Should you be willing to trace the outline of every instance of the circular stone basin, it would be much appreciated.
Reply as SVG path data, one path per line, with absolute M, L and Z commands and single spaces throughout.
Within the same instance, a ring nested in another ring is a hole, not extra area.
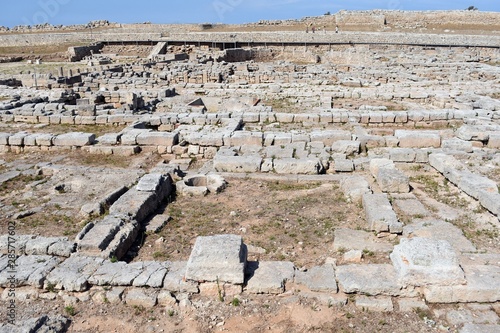
M 177 193 L 182 195 L 199 196 L 203 196 L 209 193 L 218 193 L 222 191 L 226 186 L 226 182 L 222 176 L 216 175 L 193 175 L 186 178 L 176 183 L 176 187 Z

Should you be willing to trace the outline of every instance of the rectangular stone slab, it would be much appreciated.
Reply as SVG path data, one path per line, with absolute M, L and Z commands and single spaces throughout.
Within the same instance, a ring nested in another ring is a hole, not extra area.
M 440 240 L 429 238 L 424 238 L 417 237 L 413 238 L 402 238 L 399 245 L 395 246 L 393 251 L 390 256 L 398 277 L 398 282 L 405 286 L 445 285 L 458 285 L 466 283 L 464 273 L 459 265 L 459 259 L 450 243 L 444 240 Z
M 186 273 L 186 279 L 196 281 L 215 281 L 226 282 L 234 284 L 243 284 L 244 280 L 244 273 L 246 262 L 247 250 L 240 236 L 232 235 L 215 235 L 217 236 L 198 237 L 196 241 L 187 264 Z
M 467 283 L 463 285 L 437 286 L 439 285 L 427 286 L 424 289 L 424 296 L 428 303 L 467 303 L 471 302 L 488 303 L 500 301 L 500 290 L 499 286 L 500 276 L 500 267 L 495 265 L 462 265 Z
M 371 230 L 378 232 L 390 231 L 392 232 L 394 231 L 390 230 L 391 226 L 399 226 L 397 229 L 402 231 L 402 224 L 399 222 L 395 213 L 392 209 L 391 205 L 386 194 L 368 194 L 363 195 L 363 205 L 365 212 L 367 221 Z
M 91 257 L 80 256 L 74 255 L 66 260 L 49 273 L 45 282 L 45 288 L 49 283 L 55 286 L 56 289 L 63 289 L 67 291 L 85 291 L 88 287 L 88 279 L 97 269 L 103 263 L 103 259 Z
M 336 274 L 341 291 L 348 293 L 358 293 L 370 295 L 405 296 L 410 298 L 417 295 L 413 288 L 405 289 L 397 283 L 397 275 L 392 265 L 386 264 L 352 264 L 350 265 L 345 265 L 337 266 L 336 270 Z
M 288 262 L 270 261 L 272 262 L 253 262 L 249 263 L 247 270 L 248 279 L 246 288 L 245 290 L 250 293 L 261 294 L 279 294 L 285 292 L 285 282 L 293 280 L 295 273 L 294 263 Z

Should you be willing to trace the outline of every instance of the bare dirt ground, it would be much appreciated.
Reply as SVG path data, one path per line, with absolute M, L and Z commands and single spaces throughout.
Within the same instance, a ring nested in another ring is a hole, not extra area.
M 65 315 L 71 319 L 72 324 L 68 332 L 81 333 L 106 333 L 111 332 L 134 333 L 139 330 L 145 332 L 161 332 L 182 333 L 198 332 L 202 333 L 217 332 L 248 332 L 252 333 L 269 332 L 275 333 L 324 332 L 344 332 L 423 333 L 441 331 L 456 332 L 455 328 L 448 330 L 444 321 L 433 317 L 429 311 L 418 311 L 407 313 L 396 312 L 383 314 L 359 310 L 351 304 L 341 308 L 321 304 L 314 299 L 302 297 L 297 289 L 284 296 L 276 297 L 261 295 L 241 295 L 239 304 L 227 301 L 221 302 L 214 298 L 196 296 L 191 299 L 192 307 L 185 308 L 177 306 L 173 308 L 159 306 L 149 309 L 121 304 L 112 304 L 101 302 L 93 302 L 77 303 L 73 306 L 66 306 L 63 301 L 24 302 L 18 309 L 21 318 L 30 318 L 42 313 L 50 315 Z

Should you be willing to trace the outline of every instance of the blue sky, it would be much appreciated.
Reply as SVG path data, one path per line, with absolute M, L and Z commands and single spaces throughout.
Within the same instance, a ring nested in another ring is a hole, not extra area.
M 342 9 L 353 10 L 384 9 L 417 10 L 444 10 L 457 9 L 461 10 L 473 5 L 483 11 L 500 11 L 500 0 L 457 0 L 453 1 L 443 0 L 360 0 L 356 1 L 348 0 L 173 0 L 59 0 L 3 0 L 0 6 L 0 25 L 12 27 L 16 25 L 33 25 L 47 22 L 53 24 L 83 24 L 93 20 L 106 19 L 113 22 L 128 23 L 136 23 L 148 21 L 155 23 L 242 23 L 263 20 L 297 18 L 321 15 L 327 12 L 335 13 Z

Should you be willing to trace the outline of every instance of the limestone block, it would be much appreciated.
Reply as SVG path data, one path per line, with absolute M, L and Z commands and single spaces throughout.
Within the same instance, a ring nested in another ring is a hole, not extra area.
M 263 294 L 279 294 L 285 292 L 285 285 L 286 281 L 292 281 L 295 274 L 295 269 L 293 263 L 289 262 L 278 262 L 248 262 L 247 275 L 249 277 L 247 281 L 246 290 L 248 293 Z
M 493 193 L 485 191 L 480 191 L 478 194 L 478 199 L 482 206 L 492 213 L 498 216 L 500 216 L 500 194 L 498 193 Z
M 260 132 L 237 131 L 231 135 L 224 138 L 224 144 L 228 146 L 241 146 L 245 145 L 262 146 L 263 144 L 263 134 Z
M 498 194 L 498 189 L 495 181 L 493 181 L 485 177 L 481 176 L 471 173 L 463 173 L 461 178 L 458 184 L 457 184 L 460 189 L 475 199 L 479 199 L 479 193 L 484 192 L 494 194 Z
M 451 139 L 446 139 L 442 141 L 442 147 L 444 150 L 461 151 L 469 153 L 472 153 L 473 149 L 472 143 L 471 142 L 462 140 L 458 138 L 453 138 Z
M 25 253 L 28 255 L 46 255 L 48 251 L 49 246 L 59 241 L 60 239 L 61 238 L 53 237 L 38 237 L 31 239 L 26 242 Z
M 331 147 L 332 153 L 337 153 L 344 154 L 347 156 L 351 156 L 359 153 L 360 151 L 360 142 L 358 141 L 346 140 L 337 140 Z
M 353 172 L 354 170 L 354 165 L 352 161 L 352 160 L 347 159 L 343 158 L 338 158 L 334 159 L 334 167 L 333 167 L 336 172 Z
M 498 287 L 498 282 L 500 279 L 500 267 L 495 265 L 461 265 L 465 274 L 466 284 L 458 284 L 445 286 L 435 285 L 429 285 L 424 288 L 424 296 L 428 303 L 467 303 L 472 302 L 485 303 L 500 302 L 500 290 Z
M 124 145 L 137 145 L 137 137 L 141 134 L 151 132 L 151 130 L 147 129 L 128 129 L 121 132 L 121 144 Z
M 373 177 L 377 178 L 380 169 L 394 169 L 395 167 L 394 163 L 392 160 L 385 158 L 375 158 L 370 161 L 370 171 Z
M 393 206 L 395 207 L 404 214 L 409 216 L 416 217 L 421 217 L 419 218 L 425 217 L 431 215 L 429 211 L 425 207 L 418 199 L 414 198 L 412 199 L 397 199 L 393 201 Z
M 29 135 L 25 132 L 19 132 L 10 136 L 8 141 L 10 146 L 23 146 L 24 144 L 24 139 Z
M 358 309 L 362 309 L 364 311 L 387 312 L 391 312 L 394 310 L 392 301 L 390 297 L 369 297 L 360 295 L 356 297 L 355 305 Z
M 333 266 L 330 264 L 326 264 L 322 266 L 315 266 L 307 271 L 303 272 L 297 271 L 295 274 L 295 283 L 305 285 L 309 290 L 314 291 L 321 291 L 325 292 L 336 293 L 338 289 L 337 284 L 335 278 L 335 272 Z
M 157 303 L 158 291 L 151 289 L 137 288 L 133 288 L 126 293 L 125 298 L 125 303 L 131 306 L 134 306 L 146 308 L 150 308 L 154 307 Z
M 78 250 L 81 251 L 92 252 L 97 253 L 106 249 L 117 233 L 118 233 L 119 229 L 129 222 L 128 219 L 119 216 L 109 215 L 102 220 L 94 224 L 94 225 L 91 229 L 87 231 L 83 237 L 78 243 Z
M 255 154 L 243 156 L 226 156 L 217 154 L 214 159 L 214 169 L 219 172 L 236 172 L 251 173 L 260 171 L 260 168 L 262 163 L 262 159 L 259 155 Z
M 148 192 L 159 192 L 164 185 L 163 185 L 167 180 L 162 174 L 158 173 L 150 173 L 141 177 L 141 178 L 136 186 L 137 191 Z
M 462 230 L 450 223 L 440 220 L 431 219 L 427 218 L 428 219 L 414 220 L 414 222 L 404 227 L 404 236 L 409 238 L 414 237 L 421 237 L 432 238 L 440 240 L 445 240 L 458 252 L 473 252 L 477 251 L 474 245 L 463 234 Z
M 347 199 L 353 202 L 361 202 L 363 195 L 367 193 L 371 193 L 371 190 L 369 184 L 365 178 L 361 176 L 349 176 L 341 179 L 340 184 L 342 190 L 344 194 Z
M 0 331 L 3 333 L 11 333 L 34 332 L 49 332 L 60 333 L 67 332 L 71 324 L 71 320 L 63 316 L 56 315 L 51 317 L 44 315 L 39 317 L 27 320 L 17 320 L 15 325 L 11 325 L 10 323 L 0 323 Z M 36 297 L 27 297 L 27 299 L 32 299 Z M 18 292 L 21 293 L 20 289 Z
M 398 276 L 398 280 L 402 285 L 407 286 L 444 285 L 454 285 L 466 283 L 464 273 L 459 264 L 459 260 L 454 250 L 448 241 L 416 237 L 410 239 L 406 238 L 402 238 L 399 245 L 395 246 L 394 251 L 391 253 L 390 257 Z
M 166 307 L 172 307 L 176 305 L 177 301 L 172 295 L 171 292 L 170 292 L 166 290 L 163 290 L 159 292 L 157 299 L 158 305 Z
M 338 228 L 340 229 L 335 229 L 334 234 L 333 251 L 346 250 L 366 250 L 374 252 L 391 252 L 393 249 L 393 245 L 386 240 L 377 237 L 372 233 L 361 230 L 356 230 L 344 228 Z
M 486 311 L 482 311 L 477 314 L 470 310 L 461 308 L 462 309 L 448 311 L 446 314 L 446 319 L 449 324 L 457 327 L 463 325 L 467 323 L 484 324 L 492 324 L 497 323 L 499 318 L 493 310 Z
M 395 135 L 399 140 L 399 147 L 404 148 L 423 148 L 432 147 L 437 148 L 441 146 L 441 137 L 438 131 L 418 131 L 400 130 L 396 130 Z
M 410 192 L 409 179 L 402 171 L 395 169 L 383 168 L 379 170 L 376 178 L 381 190 L 384 192 L 393 193 L 406 193 Z
M 388 231 L 392 233 L 402 233 L 402 224 L 398 220 L 396 214 L 394 212 L 386 194 L 363 194 L 362 201 L 366 216 L 366 218 L 371 231 L 381 232 Z
M 278 122 L 283 123 L 293 123 L 294 121 L 294 114 L 288 113 L 276 113 L 275 115 Z
M 167 273 L 169 265 L 162 262 L 157 262 L 152 261 L 148 262 L 142 262 L 142 271 L 133 281 L 133 286 L 140 287 L 144 287 L 159 288 L 162 286 L 164 278 Z
M 293 158 L 294 152 L 294 148 L 293 148 L 289 146 L 284 146 L 283 144 L 283 148 L 280 146 L 269 146 L 264 149 L 265 155 L 267 158 L 278 159 L 289 158 Z
M 393 266 L 386 264 L 352 264 L 348 265 L 341 265 L 336 267 L 336 276 L 339 282 L 340 290 L 346 293 L 358 293 L 370 295 L 403 296 L 409 297 L 416 296 L 416 292 L 411 288 L 405 289 L 400 286 L 397 281 L 397 275 Z
M 21 256 L 17 258 L 16 263 L 18 267 L 15 276 L 17 282 L 17 286 L 31 286 L 37 288 L 42 288 L 47 274 L 62 261 L 59 258 L 45 255 L 29 255 L 27 256 Z M 10 283 L 9 277 L 13 274 L 7 269 L 2 269 L 7 266 L 3 266 L 0 272 L 0 287 L 9 287 Z
M 107 133 L 97 138 L 96 140 L 99 144 L 104 145 L 112 145 L 110 146 L 116 145 L 120 142 L 121 134 L 117 133 Z
M 56 267 L 50 272 L 44 284 L 44 288 L 47 288 L 48 284 L 54 285 L 56 289 L 63 289 L 67 291 L 85 291 L 88 287 L 88 279 L 103 262 L 103 259 L 93 257 L 77 256 L 74 255 Z
M 336 142 L 342 140 L 346 141 L 351 139 L 351 134 L 349 131 L 337 130 L 325 130 L 321 131 L 314 131 L 310 133 L 311 142 L 316 142 L 314 141 L 322 142 L 326 146 L 331 146 Z
M 136 220 L 140 223 L 150 214 L 157 209 L 158 205 L 158 198 L 157 194 L 153 192 L 139 191 L 134 188 L 130 190 L 119 198 L 110 208 L 109 211 L 110 215 L 124 215 Z
M 192 281 L 186 280 L 185 276 L 187 264 L 187 262 L 183 261 L 173 262 L 168 263 L 168 271 L 163 281 L 163 289 L 173 292 L 178 293 L 182 293 L 186 292 L 193 293 L 198 293 L 199 291 L 197 283 Z
M 500 147 L 500 134 L 498 133 L 490 133 L 489 136 L 489 138 L 487 146 L 489 148 L 495 149 L 499 149 Z M 0 140 L 1 143 L 1 138 Z M 0 136 L 1 137 L 1 133 Z
M 462 125 L 456 132 L 456 136 L 460 139 L 466 141 L 480 141 L 485 143 L 488 141 L 489 137 L 489 133 L 483 129 L 469 125 Z
M 8 133 L 0 133 L 0 145 L 4 146 L 9 145 L 9 137 L 12 135 Z
M 274 165 L 274 169 L 276 173 L 281 174 L 319 174 L 324 171 L 324 167 L 319 159 L 310 159 L 312 158 L 302 159 L 287 158 L 283 159 L 277 159 L 273 161 Z
M 39 146 L 51 146 L 53 145 L 54 135 L 50 134 L 41 133 L 37 133 L 35 136 L 36 145 Z
M 113 145 L 112 150 L 113 155 L 124 156 L 132 156 L 141 152 L 141 148 L 138 146 L 114 146 Z
M 292 141 L 292 134 L 290 133 L 285 133 L 279 132 L 281 133 L 275 133 L 274 136 L 274 140 L 273 144 L 276 146 L 286 145 L 291 143 Z
M 162 132 L 141 132 L 136 138 L 137 144 L 140 145 L 172 146 L 178 144 L 178 133 Z
M 65 238 L 61 238 L 56 242 L 49 246 L 47 250 L 47 254 L 50 255 L 65 257 L 69 257 L 75 250 L 76 245 L 73 241 L 69 241 L 69 240 Z
M 453 156 L 440 153 L 434 153 L 429 155 L 429 164 L 441 173 L 444 174 L 448 172 L 452 169 L 459 170 L 463 170 L 465 169 L 464 165 L 453 157 Z
M 73 132 L 71 133 L 61 134 L 56 136 L 54 140 L 54 146 L 85 146 L 93 144 L 95 139 L 95 135 L 90 133 Z
M 466 323 L 459 331 L 459 333 L 496 333 L 500 331 L 500 325 L 492 324 L 480 324 Z
M 138 222 L 134 220 L 130 223 L 125 224 L 119 231 L 107 247 L 100 255 L 101 257 L 106 258 L 111 258 L 115 257 L 119 260 L 123 258 L 138 236 L 140 227 Z
M 34 134 L 28 134 L 24 139 L 24 145 L 27 146 L 36 146 L 36 135 Z
M 236 284 L 243 284 L 246 261 L 247 250 L 240 236 L 232 235 L 215 235 L 217 236 L 197 237 L 197 238 L 186 267 L 186 279 L 196 281 L 218 281 Z
M 395 162 L 401 162 L 410 163 L 415 162 L 416 156 L 416 151 L 410 148 L 394 148 L 389 150 L 390 161 L 391 160 Z
M 89 284 L 93 285 L 102 286 L 128 286 L 132 285 L 132 281 L 143 271 L 141 263 L 128 264 L 122 261 L 117 262 L 105 261 L 88 279 Z

